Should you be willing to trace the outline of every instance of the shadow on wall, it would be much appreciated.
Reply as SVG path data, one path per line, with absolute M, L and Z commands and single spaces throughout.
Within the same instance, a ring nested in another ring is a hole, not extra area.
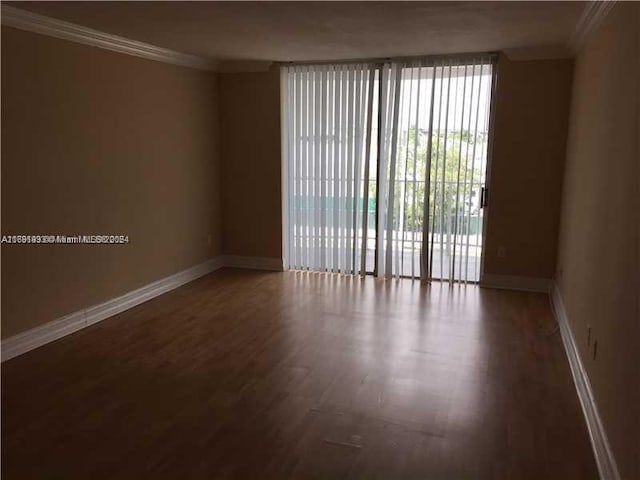
M 223 250 L 225 254 L 272 258 L 282 258 L 280 113 L 280 75 L 278 66 L 272 66 L 268 72 L 248 73 L 219 73 L 218 94 L 220 100 L 221 136 L 223 211 Z

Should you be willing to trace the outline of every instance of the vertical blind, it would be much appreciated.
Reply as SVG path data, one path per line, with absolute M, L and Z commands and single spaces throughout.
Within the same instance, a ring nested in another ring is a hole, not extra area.
M 480 272 L 481 234 L 483 219 L 481 198 L 484 187 L 487 160 L 490 99 L 493 76 L 493 56 L 453 57 L 402 64 L 395 69 L 393 64 L 382 65 L 383 73 L 395 95 L 383 96 L 388 105 L 380 107 L 393 112 L 382 126 L 387 138 L 389 152 L 382 150 L 379 158 L 381 173 L 379 203 L 381 225 L 377 232 L 378 246 L 378 273 L 385 276 L 399 276 L 446 279 L 454 281 L 478 281 Z
M 376 64 L 289 66 L 282 68 L 283 172 L 284 199 L 285 267 L 292 269 L 354 273 L 376 272 L 380 276 L 475 281 L 479 278 L 483 215 L 482 206 L 487 158 L 490 102 L 493 77 L 493 55 L 479 55 Z
M 372 108 L 376 67 L 367 64 L 283 67 L 281 79 L 283 96 L 283 146 L 286 190 L 285 201 L 285 268 L 350 273 L 366 273 L 362 261 L 362 242 L 367 238 L 363 233 L 368 227 L 363 202 L 368 202 L 368 183 L 370 153 L 372 121 Z

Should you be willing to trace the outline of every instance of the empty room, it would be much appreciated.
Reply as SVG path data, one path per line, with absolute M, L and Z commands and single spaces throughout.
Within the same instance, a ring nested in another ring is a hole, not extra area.
M 640 479 L 640 2 L 531 2 L 9 1 L 1 4 L 1 475 L 3 479 L 83 479 L 632 480 Z

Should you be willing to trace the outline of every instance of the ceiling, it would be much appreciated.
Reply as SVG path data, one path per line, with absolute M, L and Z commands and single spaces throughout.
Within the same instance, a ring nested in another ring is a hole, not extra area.
M 585 6 L 585 2 L 265 2 L 62 2 L 6 2 L 15 7 L 165 48 L 218 60 L 253 60 L 276 61 L 331 60 L 505 50 L 547 52 L 566 49 Z

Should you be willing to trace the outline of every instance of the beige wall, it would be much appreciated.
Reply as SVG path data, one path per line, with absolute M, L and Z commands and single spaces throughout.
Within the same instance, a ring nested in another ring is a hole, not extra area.
M 640 23 L 640 4 L 619 2 L 582 49 L 576 60 L 561 221 L 558 265 L 559 285 L 572 329 L 592 386 L 597 404 L 622 477 L 626 479 L 640 478 L 640 322 L 638 298 L 640 291 L 640 274 L 638 229 L 639 225 L 639 175 L 640 153 L 638 149 L 639 76 L 638 64 L 640 53 L 638 35 Z M 591 346 L 587 345 L 587 327 L 592 327 Z M 597 357 L 593 359 L 593 340 L 598 342 Z
M 280 84 L 279 69 L 274 67 L 266 73 L 227 73 L 219 75 L 219 88 L 223 166 L 223 248 L 225 253 L 243 256 L 282 258 L 281 177 L 280 126 Z
M 129 234 L 130 244 L 122 246 L 2 245 L 2 338 L 7 337 L 119 295 L 199 263 L 221 252 L 217 104 L 215 76 L 209 73 L 128 56 L 2 26 L 2 234 L 83 234 L 100 233 Z M 208 234 L 212 234 L 212 245 L 208 246 Z
M 559 60 L 512 62 L 502 54 L 499 59 L 495 102 L 494 135 L 485 254 L 485 274 L 509 275 L 550 279 L 553 275 L 555 266 L 560 204 L 572 76 L 572 60 Z M 498 257 L 499 246 L 505 247 L 506 256 Z

